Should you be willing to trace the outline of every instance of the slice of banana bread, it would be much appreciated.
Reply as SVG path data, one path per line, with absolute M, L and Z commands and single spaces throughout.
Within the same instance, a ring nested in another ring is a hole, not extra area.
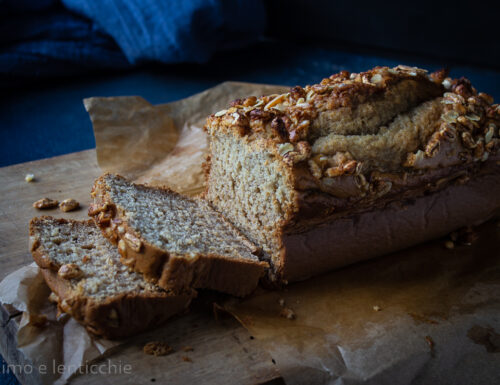
M 100 229 L 91 221 L 74 221 L 49 217 L 32 218 L 30 225 L 30 249 L 36 262 L 40 267 L 45 279 L 57 298 L 59 309 L 71 315 L 95 335 L 113 339 L 125 337 L 158 325 L 172 316 L 185 310 L 196 293 L 193 289 L 174 294 L 146 281 L 141 274 L 132 271 L 120 262 L 120 256 L 115 246 L 102 236 Z
M 124 264 L 143 274 L 161 287 L 178 291 L 188 287 L 212 289 L 238 296 L 245 296 L 255 289 L 268 264 L 258 260 L 256 247 L 242 235 L 204 200 L 188 198 L 167 189 L 134 184 L 117 175 L 105 174 L 95 182 L 92 192 L 94 203 L 89 210 L 89 215 L 93 217 L 108 238 L 117 244 Z

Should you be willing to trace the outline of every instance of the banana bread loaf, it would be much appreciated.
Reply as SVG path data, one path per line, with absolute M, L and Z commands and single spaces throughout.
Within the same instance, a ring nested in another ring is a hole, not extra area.
M 499 145 L 500 108 L 489 95 L 477 92 L 467 79 L 451 80 L 443 70 L 429 75 L 426 70 L 399 65 L 395 68 L 380 67 L 358 74 L 344 71 L 312 86 L 292 88 L 288 93 L 235 100 L 229 107 L 210 116 L 205 127 L 210 139 L 210 154 L 207 161 L 207 187 L 205 198 L 252 241 L 263 247 L 263 259 L 271 263 L 270 280 L 283 282 L 301 280 L 337 267 L 396 250 L 443 235 L 457 228 L 486 220 L 499 212 L 500 204 Z
M 117 244 L 124 264 L 143 274 L 161 287 L 177 291 L 192 287 L 212 289 L 238 296 L 245 296 L 255 289 L 268 264 L 262 261 L 255 255 L 259 250 L 218 213 L 211 208 L 205 200 L 188 198 L 167 189 L 157 188 L 133 184 L 122 177 L 106 173 L 96 181 L 92 190 L 94 203 L 88 211 L 109 239 Z
M 144 280 L 141 274 L 129 271 L 129 268 L 120 263 L 120 256 L 116 248 L 103 237 L 100 230 L 91 220 L 84 222 L 44 217 L 31 219 L 30 228 L 30 249 L 36 262 L 40 268 L 48 285 L 56 296 L 59 308 L 72 316 L 95 335 L 108 338 L 119 338 L 134 334 L 160 324 L 173 315 L 184 311 L 196 294 L 194 290 L 174 294 Z

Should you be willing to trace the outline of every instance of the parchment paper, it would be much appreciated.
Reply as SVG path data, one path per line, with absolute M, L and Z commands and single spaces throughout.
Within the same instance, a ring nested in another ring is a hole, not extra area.
M 287 384 L 500 384 L 500 228 L 493 221 L 478 228 L 479 240 L 470 246 L 458 246 L 451 250 L 445 248 L 443 239 L 377 259 L 351 266 L 305 282 L 290 285 L 285 291 L 263 293 L 240 303 L 236 302 L 226 304 L 226 308 L 261 342 L 275 360 Z M 296 315 L 294 321 L 281 317 L 280 301 Z
M 18 310 L 23 312 L 17 335 L 18 348 L 31 363 L 30 368 L 14 368 L 14 372 L 18 370 L 31 371 L 40 373 L 39 379 L 41 384 L 64 384 L 83 365 L 89 364 L 119 344 L 119 342 L 92 338 L 85 329 L 72 318 L 67 316 L 58 319 L 56 306 L 47 299 L 51 291 L 46 285 L 37 265 L 33 263 L 18 270 L 5 277 L 0 284 L 0 303 L 11 305 Z M 47 322 L 39 326 L 29 316 L 47 317 Z
M 207 116 L 224 108 L 232 101 L 240 97 L 283 92 L 287 87 L 233 82 L 227 82 L 206 91 L 176 102 L 154 106 L 139 96 L 125 97 L 97 98 L 84 99 L 84 103 L 92 121 L 94 129 L 98 162 L 103 171 L 118 173 L 140 183 L 147 183 L 151 185 L 167 185 L 176 191 L 191 195 L 201 193 L 204 181 L 202 167 L 208 147 L 206 135 L 202 129 Z
M 480 228 L 480 239 L 472 246 L 461 246 L 451 250 L 444 248 L 442 240 L 399 253 L 345 268 L 305 282 L 291 285 L 284 291 L 267 292 L 261 289 L 251 298 L 244 301 L 231 300 L 224 306 L 269 350 L 287 384 L 419 384 L 423 383 L 484 384 L 500 383 L 500 228 L 491 223 Z M 94 127 L 99 165 L 105 171 L 116 172 L 137 181 L 157 185 L 167 185 L 175 190 L 193 195 L 203 190 L 202 164 L 207 150 L 207 140 L 202 128 L 206 116 L 227 106 L 230 101 L 243 96 L 283 92 L 284 87 L 228 82 L 186 99 L 172 103 L 154 106 L 139 97 L 90 98 L 84 101 Z M 48 291 L 34 266 L 28 266 L 7 277 L 0 285 L 0 301 L 11 304 L 25 313 L 18 336 L 21 349 L 30 360 L 49 360 L 54 358 L 68 366 L 84 364 L 117 346 L 116 342 L 92 339 L 83 328 L 71 319 L 62 324 L 55 321 L 54 306 L 47 302 Z M 28 322 L 30 312 L 47 314 L 51 321 L 48 329 L 37 328 Z M 295 313 L 296 319 L 287 319 L 280 316 L 284 309 Z M 65 373 L 58 381 L 62 383 L 72 373 Z M 44 384 L 54 380 L 45 377 Z M 68 346 L 80 346 L 76 351 Z M 57 352 L 72 352 L 65 355 Z

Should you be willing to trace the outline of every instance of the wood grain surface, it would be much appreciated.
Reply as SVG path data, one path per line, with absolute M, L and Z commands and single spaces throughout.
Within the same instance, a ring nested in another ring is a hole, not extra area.
M 77 384 L 110 383 L 139 384 L 196 384 L 276 384 L 283 383 L 270 355 L 261 348 L 256 340 L 232 318 L 215 319 L 210 306 L 212 299 L 210 294 L 202 297 L 188 314 L 178 317 L 156 330 L 131 339 L 101 359 L 98 365 L 118 365 L 129 364 L 132 368 L 130 373 L 117 373 L 99 374 L 97 370 L 73 377 L 70 382 Z M 0 168 L 0 280 L 13 271 L 32 262 L 28 247 L 28 223 L 33 216 L 46 215 L 76 219 L 84 219 L 90 202 L 90 190 L 94 180 L 100 173 L 94 149 L 62 156 Z M 16 334 L 20 319 L 20 313 L 8 306 L 0 306 L 0 352 L 9 364 L 26 364 L 26 358 L 16 348 Z M 56 208 L 42 212 L 33 208 L 31 203 L 43 197 L 58 199 L 74 198 L 80 202 L 81 210 L 65 213 Z M 157 357 L 144 354 L 143 345 L 152 340 L 165 340 L 174 348 L 175 352 L 167 356 Z M 18 376 L 23 384 L 36 384 L 41 381 L 38 373 Z M 27 173 L 35 174 L 35 181 L 30 183 L 24 181 Z

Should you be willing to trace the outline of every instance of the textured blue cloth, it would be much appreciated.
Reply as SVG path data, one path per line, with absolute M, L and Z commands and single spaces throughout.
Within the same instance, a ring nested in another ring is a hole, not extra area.
M 265 30 L 265 10 L 262 0 L 179 0 L 62 0 L 62 3 L 56 0 L 3 0 L 0 16 L 0 83 L 13 85 L 20 80 L 49 76 L 63 76 L 105 68 L 124 69 L 143 62 L 180 63 L 185 62 L 206 62 L 217 51 L 245 46 L 258 40 Z
M 168 63 L 191 62 L 206 62 L 215 51 L 239 47 L 256 41 L 265 30 L 265 10 L 262 1 L 232 0 L 191 0 L 187 1 L 163 0 L 62 0 L 67 8 L 85 16 L 94 21 L 108 34 L 113 37 L 124 53 L 130 63 L 152 60 Z

